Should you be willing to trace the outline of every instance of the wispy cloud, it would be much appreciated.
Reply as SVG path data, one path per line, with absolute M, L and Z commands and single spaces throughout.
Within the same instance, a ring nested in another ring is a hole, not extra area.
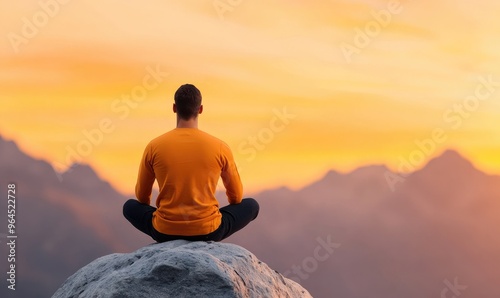
M 106 143 L 87 160 L 128 191 L 135 181 L 136 161 L 126 157 L 136 155 L 150 138 L 166 130 L 174 124 L 174 116 L 170 111 L 173 93 L 180 84 L 190 82 L 197 84 L 204 94 L 206 109 L 201 121 L 202 127 L 230 143 L 235 151 L 242 139 L 265 126 L 269 111 L 286 106 L 297 114 L 297 120 L 260 153 L 244 175 L 249 188 L 259 188 L 270 182 L 296 185 L 332 165 L 347 169 L 357 167 L 361 161 L 384 162 L 396 167 L 393 157 L 412 149 L 414 139 L 428 132 L 440 121 L 443 108 L 468 95 L 478 76 L 499 75 L 498 48 L 493 38 L 500 27 L 496 14 L 500 5 L 492 0 L 475 3 L 460 1 L 454 3 L 401 1 L 401 13 L 391 15 L 391 20 L 349 64 L 338 47 L 343 42 L 352 42 L 357 32 L 388 6 L 389 1 L 326 1 L 313 3 L 304 1 L 243 1 L 221 20 L 210 1 L 169 1 L 145 3 L 136 0 L 118 4 L 95 1 L 70 1 L 17 53 L 10 50 L 8 37 L 0 41 L 4 49 L 0 54 L 0 102 L 2 106 L 0 121 L 0 132 L 13 136 L 22 144 L 31 144 L 35 155 L 54 160 L 63 160 L 65 144 L 77 140 L 82 129 L 103 117 L 114 99 L 133 87 L 143 77 L 144 66 L 162 64 L 172 75 L 168 82 L 150 94 L 147 101 L 120 125 Z M 491 152 L 500 147 L 500 138 L 482 138 L 467 131 L 497 133 L 494 120 L 500 111 L 496 94 L 464 127 L 450 135 L 450 143 L 469 152 L 479 163 L 494 169 L 500 167 L 500 163 Z M 37 0 L 0 4 L 0 35 L 6 37 L 11 32 L 20 32 L 24 18 L 31 18 L 41 8 Z M 271 161 L 277 169 L 291 168 L 284 176 L 268 169 Z M 304 160 L 295 170 L 289 164 Z

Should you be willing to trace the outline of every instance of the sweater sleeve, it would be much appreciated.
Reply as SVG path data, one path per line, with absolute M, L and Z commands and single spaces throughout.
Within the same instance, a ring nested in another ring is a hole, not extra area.
M 135 191 L 137 199 L 142 203 L 150 205 L 151 201 L 151 197 L 152 189 L 155 179 L 155 175 L 153 167 L 152 152 L 151 142 L 147 146 L 144 152 L 139 168 L 139 171 Z
M 228 145 L 223 142 L 221 146 L 221 151 L 223 162 L 223 166 L 221 172 L 221 177 L 226 190 L 227 199 L 230 204 L 238 204 L 242 201 L 243 189 L 240 177 L 231 151 Z

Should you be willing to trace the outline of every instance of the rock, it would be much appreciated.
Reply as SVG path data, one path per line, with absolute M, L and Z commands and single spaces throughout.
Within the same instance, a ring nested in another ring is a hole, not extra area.
M 191 242 L 182 240 L 151 244 L 132 253 L 124 254 L 113 254 L 101 257 L 82 268 L 66 280 L 53 296 L 53 298 L 84 297 L 146 297 L 150 298 L 161 297 L 284 297 L 313 297 L 297 283 L 284 277 L 279 273 L 269 268 L 267 264 L 260 261 L 249 251 L 237 245 L 217 242 Z

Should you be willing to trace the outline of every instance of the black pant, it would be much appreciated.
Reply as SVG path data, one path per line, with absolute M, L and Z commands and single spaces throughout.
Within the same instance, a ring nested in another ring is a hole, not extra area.
M 191 236 L 173 235 L 168 235 L 158 232 L 153 226 L 152 221 L 153 213 L 157 209 L 149 205 L 141 203 L 137 200 L 133 199 L 126 201 L 123 207 L 123 213 L 126 219 L 135 227 L 139 230 L 150 236 L 157 242 L 162 242 L 180 239 L 195 241 L 220 241 L 228 237 L 237 231 L 242 229 L 249 223 L 256 218 L 259 212 L 259 205 L 256 200 L 249 198 L 245 198 L 240 204 L 230 205 L 220 208 L 222 216 L 221 225 L 214 232 L 204 235 Z

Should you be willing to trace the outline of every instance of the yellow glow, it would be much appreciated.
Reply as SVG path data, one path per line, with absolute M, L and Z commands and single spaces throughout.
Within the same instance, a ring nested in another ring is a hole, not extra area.
M 0 134 L 15 140 L 31 155 L 48 160 L 57 168 L 67 168 L 73 160 L 89 163 L 106 179 L 125 193 L 132 193 L 142 150 L 151 139 L 175 127 L 175 115 L 170 111 L 174 92 L 179 85 L 189 82 L 199 86 L 204 98 L 205 111 L 200 117 L 200 128 L 226 141 L 231 147 L 240 166 L 245 189 L 250 192 L 283 185 L 298 188 L 318 178 L 330 169 L 348 171 L 365 164 L 386 164 L 392 169 L 397 169 L 400 157 L 406 157 L 419 148 L 417 142 L 431 138 L 435 129 L 442 129 L 447 141 L 437 143 L 430 157 L 448 148 L 457 148 L 488 173 L 500 173 L 498 117 L 500 113 L 500 61 L 495 37 L 500 28 L 497 14 L 500 4 L 492 0 L 475 3 L 463 0 L 452 3 L 401 1 L 402 12 L 389 15 L 390 21 L 377 33 L 369 37 L 368 44 L 346 58 L 341 44 L 355 45 L 356 35 L 386 9 L 389 1 L 327 1 L 315 3 L 308 1 L 243 1 L 220 16 L 210 1 L 154 1 L 147 4 L 139 1 L 72 1 L 60 7 L 34 35 L 17 44 L 12 41 L 12 33 L 23 39 L 24 18 L 32 22 L 35 14 L 43 10 L 37 0 L 0 3 L 0 45 Z M 491 93 L 463 114 L 453 112 L 454 107 L 475 94 L 479 85 L 489 78 L 494 81 Z M 146 80 L 151 87 L 139 101 L 137 95 Z M 259 141 L 256 145 L 250 144 L 253 137 Z M 288 113 L 290 118 L 279 118 Z

